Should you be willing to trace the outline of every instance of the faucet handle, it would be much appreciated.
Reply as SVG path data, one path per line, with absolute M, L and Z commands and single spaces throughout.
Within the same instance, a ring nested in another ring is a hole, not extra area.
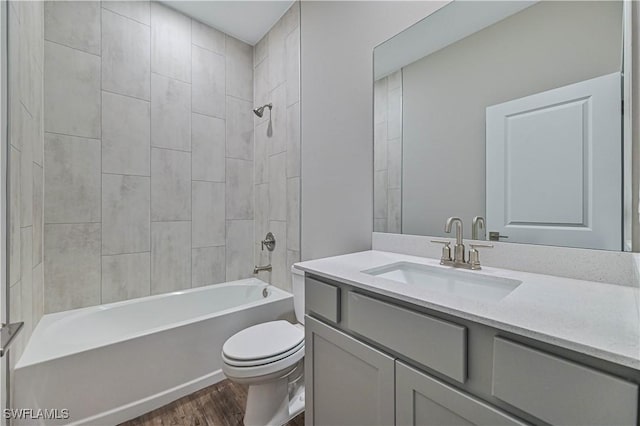
M 451 261 L 451 248 L 450 246 L 451 242 L 447 240 L 431 240 L 432 244 L 433 243 L 443 244 L 441 259 L 441 264 L 445 261 Z
M 470 244 L 471 249 L 469 251 L 469 260 L 468 262 L 472 270 L 477 270 L 481 269 L 481 266 L 479 258 L 479 253 L 477 248 L 493 248 L 493 244 L 475 243 Z

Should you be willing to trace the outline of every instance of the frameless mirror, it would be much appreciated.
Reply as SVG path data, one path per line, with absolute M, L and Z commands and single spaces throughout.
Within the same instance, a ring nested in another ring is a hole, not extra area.
M 443 237 L 446 219 L 455 215 L 464 219 L 464 237 L 512 242 L 613 250 L 632 250 L 637 217 L 631 206 L 637 204 L 632 177 L 631 120 L 623 105 L 630 92 L 631 59 L 627 41 L 631 24 L 627 1 L 552 1 L 454 1 L 374 49 L 374 231 Z M 477 216 L 485 217 L 485 227 L 472 230 L 472 219 Z

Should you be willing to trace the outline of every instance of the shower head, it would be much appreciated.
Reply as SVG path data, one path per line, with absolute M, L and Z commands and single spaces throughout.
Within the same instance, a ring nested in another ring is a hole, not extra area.
M 272 104 L 270 103 L 254 109 L 253 110 L 253 111 L 256 115 L 257 116 L 261 118 L 263 116 L 264 110 L 265 108 L 269 108 L 270 112 L 272 108 Z

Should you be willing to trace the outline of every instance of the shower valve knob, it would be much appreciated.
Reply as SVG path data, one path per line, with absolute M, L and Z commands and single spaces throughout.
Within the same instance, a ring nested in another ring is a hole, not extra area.
M 265 248 L 266 247 L 268 251 L 272 251 L 275 249 L 276 241 L 274 235 L 270 232 L 269 231 L 266 235 L 265 239 L 261 242 L 262 250 L 263 252 Z

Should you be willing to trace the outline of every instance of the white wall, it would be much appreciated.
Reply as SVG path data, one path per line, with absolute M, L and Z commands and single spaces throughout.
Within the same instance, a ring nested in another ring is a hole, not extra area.
M 302 119 L 302 259 L 306 260 L 356 251 L 370 249 L 373 224 L 373 89 L 372 51 L 374 47 L 423 18 L 446 3 L 421 1 L 411 2 L 355 2 L 303 1 L 301 12 L 301 95 L 304 100 L 301 113 Z

